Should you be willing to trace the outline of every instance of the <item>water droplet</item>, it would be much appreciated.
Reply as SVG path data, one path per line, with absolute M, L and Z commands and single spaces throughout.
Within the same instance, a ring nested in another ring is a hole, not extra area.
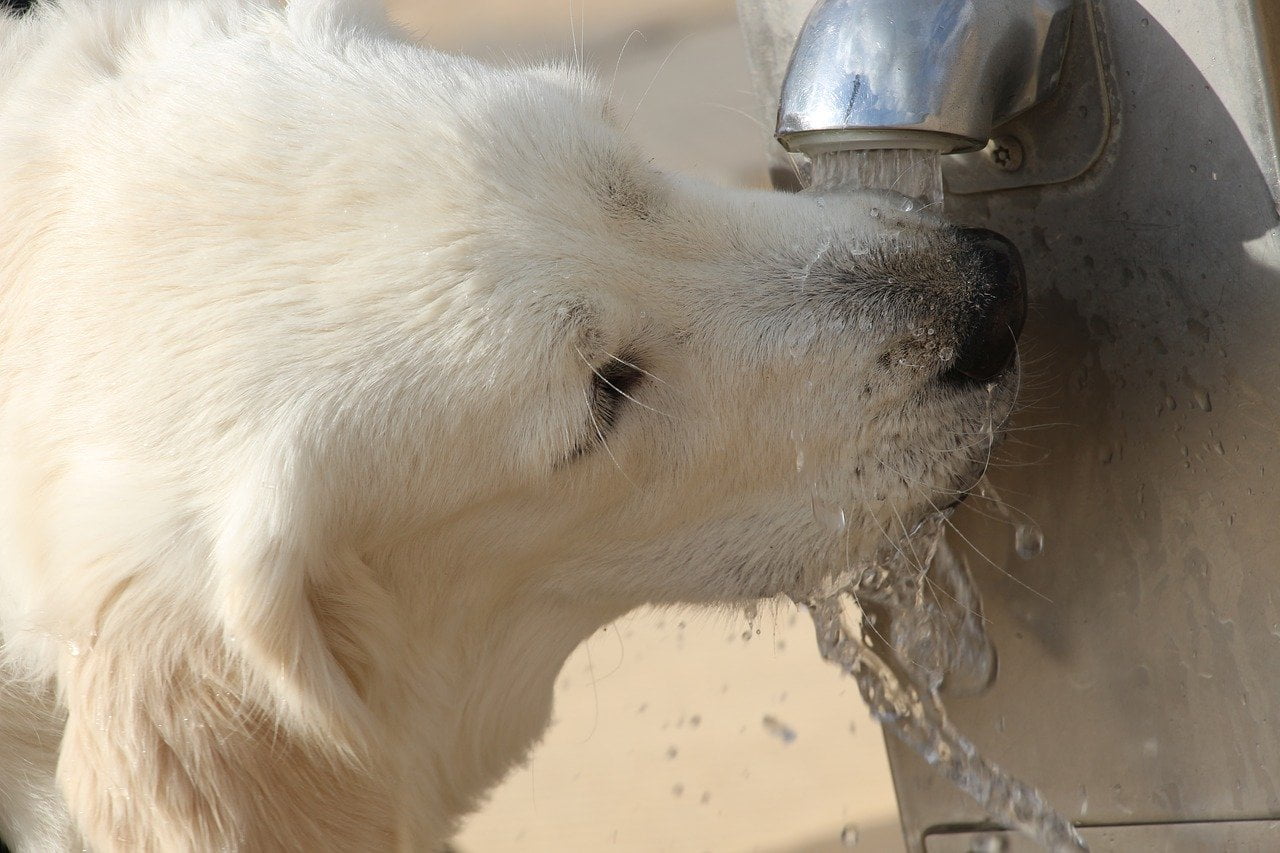
M 798 474 L 803 472 L 806 464 L 806 460 L 804 436 L 793 429 L 790 434 L 795 450 L 795 469 Z
M 840 841 L 843 847 L 850 848 L 858 846 L 860 838 L 859 828 L 854 824 L 848 824 L 841 830 Z
M 765 715 L 762 719 L 762 723 L 767 733 L 779 739 L 785 744 L 789 744 L 795 741 L 797 736 L 795 731 L 772 715 Z
M 741 637 L 744 642 L 748 642 L 752 639 L 752 634 L 750 630 L 747 630 L 742 633 Z
M 817 319 L 811 311 L 806 311 L 791 324 L 785 335 L 786 346 L 792 358 L 797 361 L 802 360 L 808 353 L 811 343 L 817 332 Z
M 938 354 L 940 360 L 944 362 L 950 362 L 955 355 L 955 351 L 953 347 L 945 346 L 940 349 Z
M 1212 404 L 1210 396 L 1206 390 L 1196 387 L 1193 391 L 1193 395 L 1195 406 L 1205 412 L 1212 412 Z
M 1015 551 L 1021 559 L 1028 560 L 1035 558 L 1042 553 L 1044 544 L 1043 534 L 1040 528 L 1033 523 L 1025 523 L 1017 526 L 1015 533 Z
M 811 499 L 811 508 L 814 519 L 832 533 L 841 533 L 846 529 L 847 523 L 845 512 L 841 506 L 827 501 L 814 494 Z
M 879 208 L 874 208 L 869 209 L 868 214 L 872 219 L 877 220 L 881 218 L 882 214 Z
M 1008 848 L 1007 840 L 1002 836 L 988 834 L 979 837 L 973 840 L 970 846 L 969 853 L 1005 853 Z
M 81 648 L 78 642 L 73 640 L 68 643 L 68 650 L 70 655 L 77 658 L 81 653 Z

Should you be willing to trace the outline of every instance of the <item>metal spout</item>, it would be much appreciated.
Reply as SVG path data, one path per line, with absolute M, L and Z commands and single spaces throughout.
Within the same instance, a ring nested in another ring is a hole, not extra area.
M 775 136 L 787 150 L 811 155 L 843 150 L 905 148 L 954 153 L 985 147 L 993 128 L 1043 100 L 1056 86 L 1069 31 L 1072 0 L 819 0 L 808 16 L 795 47 L 782 88 Z

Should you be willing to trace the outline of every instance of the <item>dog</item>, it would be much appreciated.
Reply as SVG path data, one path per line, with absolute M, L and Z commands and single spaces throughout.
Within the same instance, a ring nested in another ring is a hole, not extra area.
M 1015 399 L 1025 287 L 1016 252 L 1004 239 L 870 193 L 796 194 L 722 188 L 655 171 L 625 137 L 603 88 L 574 66 L 497 68 L 416 45 L 364 0 L 57 0 L 0 21 L 0 838 L 20 851 L 438 850 L 487 789 L 523 758 L 549 722 L 554 677 L 573 647 L 601 626 L 641 604 L 729 604 L 808 591 L 872 554 L 971 488 Z

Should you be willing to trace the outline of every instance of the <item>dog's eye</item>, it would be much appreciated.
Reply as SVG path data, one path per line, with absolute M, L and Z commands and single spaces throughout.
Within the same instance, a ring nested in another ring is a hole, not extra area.
M 606 432 L 615 425 L 623 404 L 629 399 L 633 399 L 637 388 L 645 376 L 645 372 L 630 360 L 615 357 L 604 363 L 593 368 L 591 398 L 592 409 L 597 428 L 602 432 Z

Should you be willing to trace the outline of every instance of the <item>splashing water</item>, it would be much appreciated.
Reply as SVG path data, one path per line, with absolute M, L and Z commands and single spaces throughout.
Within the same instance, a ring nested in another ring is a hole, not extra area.
M 995 821 L 1018 829 L 1053 851 L 1087 851 L 1076 829 L 1035 790 L 980 756 L 975 746 L 951 725 L 939 694 L 977 693 L 989 684 L 995 673 L 995 653 L 985 629 L 979 598 L 966 563 L 948 547 L 943 534 L 950 510 L 927 517 L 907 537 L 870 562 L 847 570 L 818 595 L 802 603 L 813 617 L 821 655 L 853 677 L 874 716 L 942 775 L 974 798 Z M 898 194 L 897 208 L 909 212 L 931 206 L 941 212 L 943 193 L 940 157 L 936 151 L 894 149 L 832 152 L 811 158 L 810 192 L 877 190 Z M 1025 560 L 1040 554 L 1044 538 L 1036 525 L 1015 518 L 987 483 L 978 489 L 1015 528 L 1015 551 Z M 834 533 L 845 529 L 844 512 L 814 496 L 814 518 Z M 794 331 L 793 357 L 808 347 L 803 322 Z M 797 473 L 814 477 L 804 462 L 802 439 L 797 441 Z M 857 830 L 841 835 L 846 846 L 857 844 Z M 994 441 L 993 423 L 987 427 L 987 441 Z
M 978 754 L 976 747 L 950 724 L 939 692 L 973 692 L 986 686 L 994 675 L 995 653 L 986 633 L 979 600 L 966 563 L 952 552 L 942 536 L 949 512 L 930 515 L 903 541 L 875 560 L 844 573 L 827 592 L 803 603 L 813 617 L 821 655 L 853 677 L 874 716 L 950 781 L 974 798 L 997 821 L 1021 830 L 1052 851 L 1083 851 L 1088 849 L 1074 827 L 1033 788 L 1011 776 Z
M 1043 535 L 1038 526 L 1028 523 L 1017 525 L 1015 533 L 1015 550 L 1021 559 L 1031 559 L 1043 552 Z
M 907 212 L 927 207 L 936 208 L 940 213 L 943 203 L 943 191 L 940 154 L 931 150 L 895 149 L 839 151 L 815 155 L 811 162 L 811 189 L 817 191 L 875 189 L 889 190 L 905 197 L 901 207 Z

